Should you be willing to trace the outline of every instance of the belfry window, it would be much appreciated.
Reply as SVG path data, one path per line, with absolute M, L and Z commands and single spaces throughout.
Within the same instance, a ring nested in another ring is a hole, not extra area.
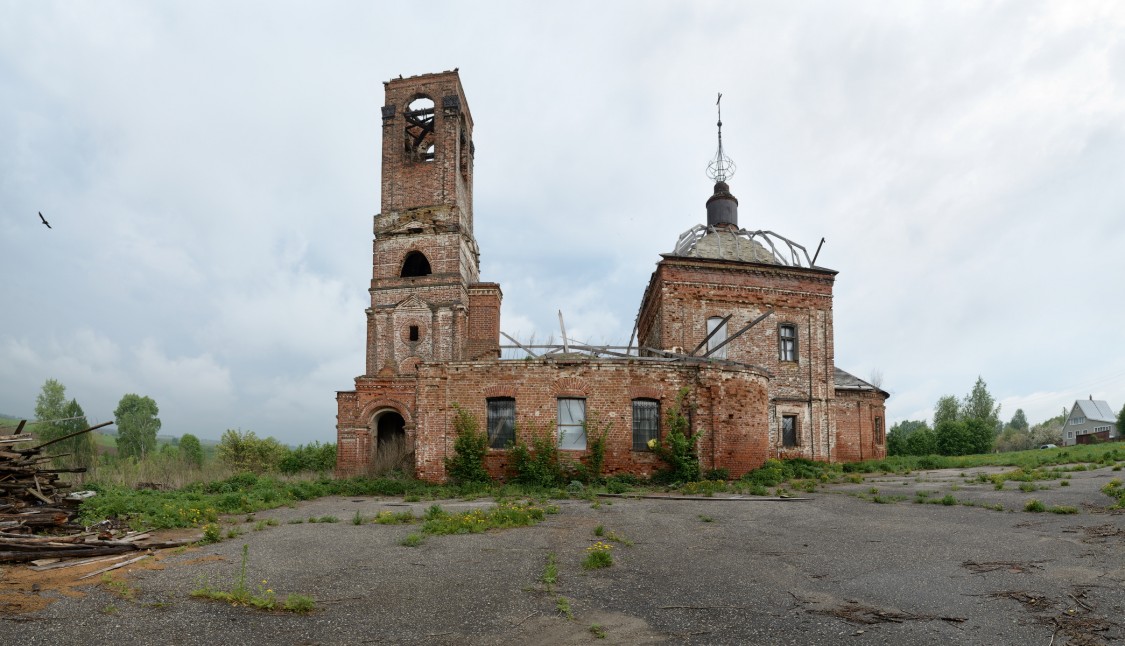
M 404 130 L 404 151 L 418 161 L 431 162 L 435 159 L 434 132 L 434 100 L 424 95 L 417 95 L 407 106 L 404 112 L 404 116 L 406 123 Z
M 430 264 L 425 255 L 417 251 L 412 251 L 405 257 L 401 271 L 400 277 L 417 277 L 430 275 L 432 272 Z

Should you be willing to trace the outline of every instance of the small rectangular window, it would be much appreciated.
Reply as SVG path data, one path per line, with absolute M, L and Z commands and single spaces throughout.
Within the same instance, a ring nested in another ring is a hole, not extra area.
M 515 441 L 515 399 L 505 397 L 503 398 L 488 398 L 487 403 L 487 431 L 490 448 L 500 449 L 505 448 Z
M 779 357 L 781 361 L 796 362 L 798 357 L 798 338 L 796 326 L 791 324 L 783 324 L 779 326 Z
M 877 444 L 884 444 L 884 435 L 883 422 L 882 418 L 878 416 L 874 418 L 874 434 L 875 440 Z
M 585 417 L 585 399 L 575 398 L 558 398 L 558 418 L 557 422 L 558 442 L 558 448 L 562 450 L 585 450 L 586 446 Z
M 410 325 L 409 328 L 409 341 L 415 342 L 419 340 L 419 327 L 416 325 Z
M 797 416 L 793 415 L 784 415 L 782 418 L 782 443 L 784 447 L 790 448 L 798 446 L 798 431 Z
M 649 450 L 648 441 L 659 439 L 659 402 L 654 400 L 636 399 L 632 403 L 632 447 L 634 451 L 642 451 Z

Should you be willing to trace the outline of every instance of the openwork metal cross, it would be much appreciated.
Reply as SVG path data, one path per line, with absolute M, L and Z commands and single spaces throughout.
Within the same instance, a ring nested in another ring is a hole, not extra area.
M 723 150 L 721 130 L 722 126 L 721 115 L 721 102 L 722 94 L 718 92 L 718 97 L 716 102 L 718 117 L 717 125 L 718 131 L 718 147 L 715 157 L 708 166 L 707 171 L 707 176 L 717 182 L 724 182 L 734 174 L 736 167 L 733 161 L 725 155 Z

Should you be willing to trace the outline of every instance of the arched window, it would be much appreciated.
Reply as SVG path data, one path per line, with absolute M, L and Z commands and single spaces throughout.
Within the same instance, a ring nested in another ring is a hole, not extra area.
M 404 261 L 400 275 L 400 277 L 417 277 L 430 275 L 432 272 L 430 264 L 425 255 L 418 251 L 413 251 L 408 253 Z

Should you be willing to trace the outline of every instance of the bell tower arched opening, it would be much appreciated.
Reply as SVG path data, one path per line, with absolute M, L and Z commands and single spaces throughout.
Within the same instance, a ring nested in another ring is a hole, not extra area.
M 407 441 L 404 418 L 397 410 L 387 409 L 377 412 L 372 418 L 371 425 L 372 435 L 375 439 L 374 452 L 371 468 L 372 473 L 380 474 L 409 468 L 413 452 Z

